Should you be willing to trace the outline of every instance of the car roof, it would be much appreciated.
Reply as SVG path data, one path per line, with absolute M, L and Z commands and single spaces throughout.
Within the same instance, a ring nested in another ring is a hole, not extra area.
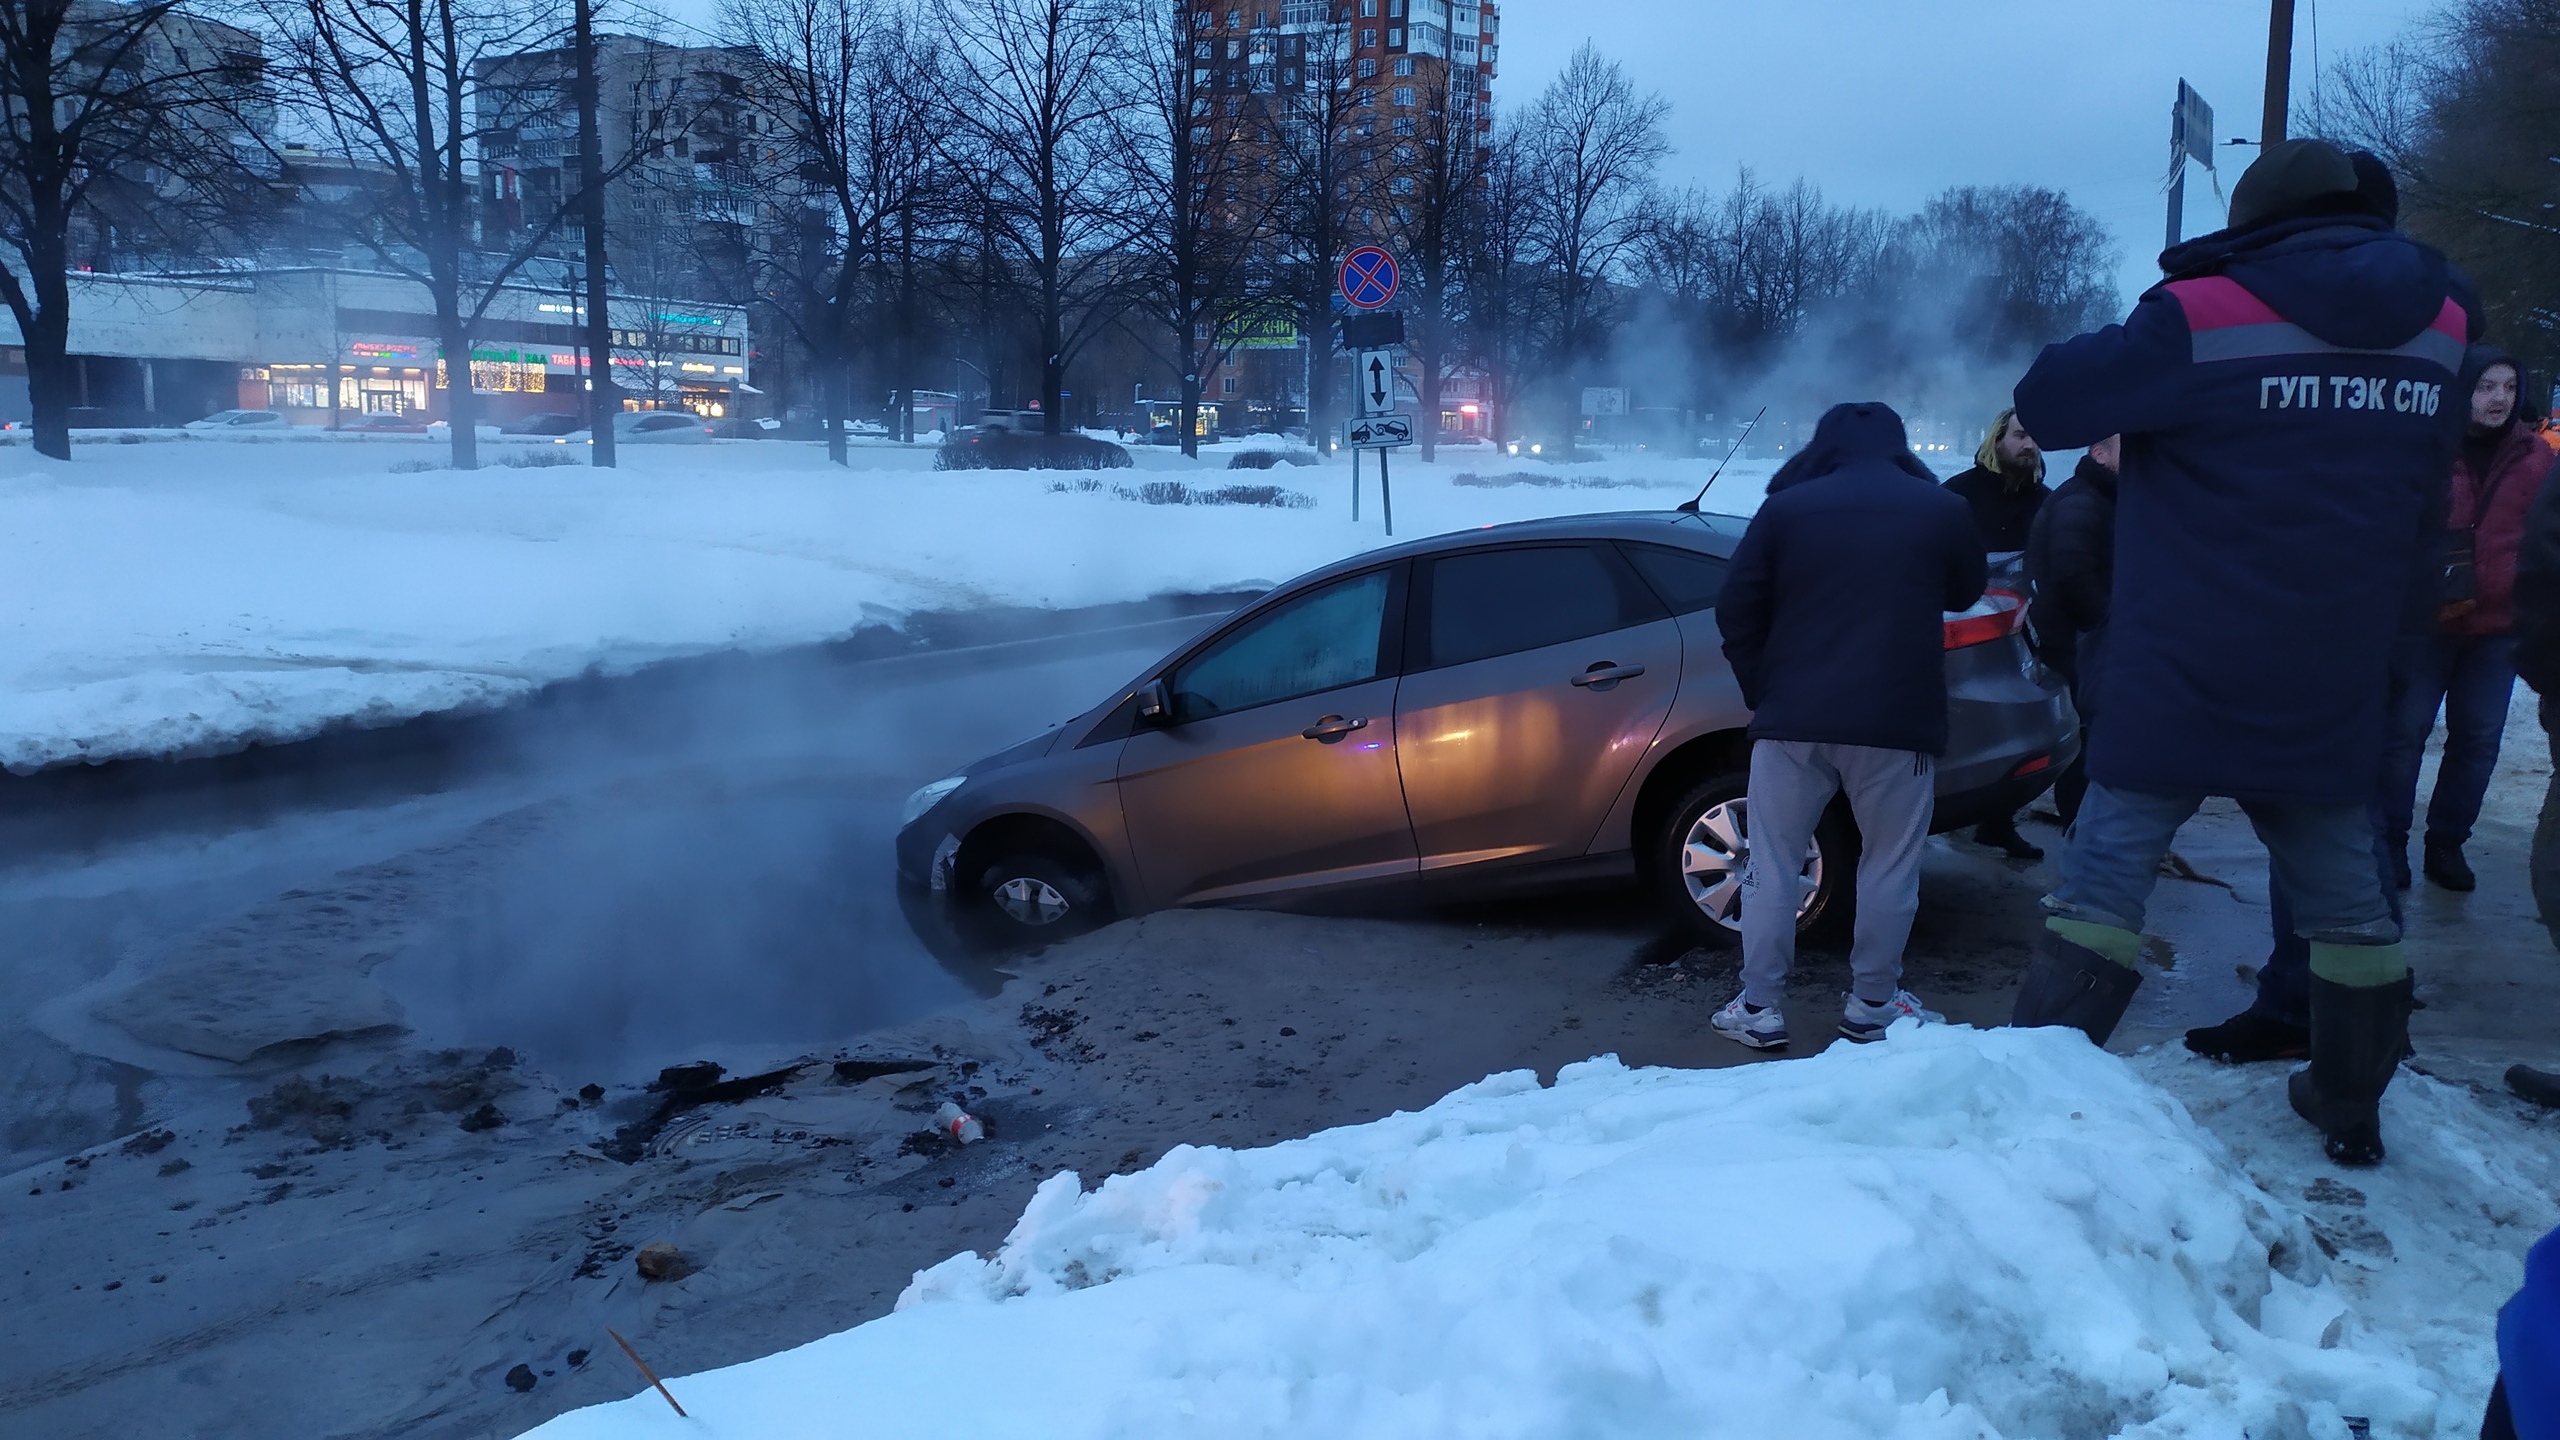
M 1291 589 L 1310 582 L 1367 569 L 1383 562 L 1492 545 L 1550 541 L 1604 539 L 1653 543 L 1694 550 L 1720 558 L 1728 558 L 1748 522 L 1744 517 L 1666 510 L 1600 512 L 1488 525 L 1395 544 L 1356 555 L 1295 578 L 1277 589 Z

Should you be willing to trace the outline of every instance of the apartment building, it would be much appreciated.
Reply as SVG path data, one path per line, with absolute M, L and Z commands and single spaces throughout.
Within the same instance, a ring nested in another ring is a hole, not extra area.
M 1219 134 L 1241 140 L 1217 149 L 1199 183 L 1223 193 L 1233 224 L 1268 223 L 1271 188 L 1292 168 L 1303 172 L 1314 144 L 1313 127 L 1329 127 L 1330 174 L 1323 178 L 1338 205 L 1342 249 L 1365 242 L 1395 246 L 1434 146 L 1490 132 L 1498 52 L 1499 8 L 1488 0 L 1302 0 L 1246 5 L 1237 0 L 1194 1 L 1191 55 L 1196 139 Z M 1276 355 L 1269 335 L 1249 339 L 1204 381 L 1209 401 L 1286 408 L 1285 393 L 1301 391 L 1318 367 Z M 1323 337 L 1307 337 L 1322 356 Z

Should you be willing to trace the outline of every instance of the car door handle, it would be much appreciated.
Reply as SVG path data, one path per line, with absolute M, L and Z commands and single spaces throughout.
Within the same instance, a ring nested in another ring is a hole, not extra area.
M 1352 732 L 1365 728 L 1369 722 L 1367 717 L 1346 718 L 1339 715 L 1326 715 L 1301 732 L 1303 738 L 1330 744 Z
M 1610 662 L 1598 662 L 1583 673 L 1572 677 L 1571 683 L 1577 686 L 1594 687 L 1605 690 L 1612 687 L 1618 681 L 1639 676 L 1645 673 L 1645 666 L 1638 664 L 1621 665 Z

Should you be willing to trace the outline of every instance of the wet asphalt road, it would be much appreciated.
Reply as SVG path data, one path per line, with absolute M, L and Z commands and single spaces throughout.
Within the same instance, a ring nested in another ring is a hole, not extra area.
M 532 708 L 476 719 L 427 721 L 217 760 L 0 778 L 0 1107 L 0 1174 L 97 1143 L 137 1124 L 154 1085 L 227 1066 L 137 1045 L 82 1018 L 83 988 L 120 983 L 210 927 L 361 866 L 402 859 L 422 881 L 309 908 L 315 943 L 365 944 L 396 933 L 398 951 L 374 970 L 421 1045 L 512 1045 L 556 1072 L 615 1083 L 679 1062 L 831 1044 L 992 988 L 995 977 L 964 953 L 937 960 L 903 918 L 889 854 L 901 802 L 912 787 L 1080 711 L 1238 598 L 1201 597 L 1062 614 L 1030 612 L 926 621 L 909 637 L 880 636 L 765 657 L 719 657 L 563 687 Z

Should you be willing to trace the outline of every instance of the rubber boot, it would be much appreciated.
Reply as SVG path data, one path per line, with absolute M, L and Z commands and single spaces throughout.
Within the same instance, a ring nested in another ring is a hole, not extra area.
M 2105 1046 L 2143 980 L 2138 971 L 2049 929 L 2039 937 L 2035 957 L 2022 980 L 2011 1024 L 2017 1027 L 2065 1026 L 2082 1030 L 2096 1045 Z
M 2311 1025 L 2310 1065 L 2289 1077 L 2288 1092 L 2293 1109 L 2324 1134 L 2324 1151 L 2333 1162 L 2347 1167 L 2379 1164 L 2385 1153 L 2379 1125 L 2379 1102 L 2408 1047 L 2408 1020 L 2413 1008 L 2414 984 L 2409 975 L 2380 986 L 2346 986 L 2315 975 L 2310 981 Z

